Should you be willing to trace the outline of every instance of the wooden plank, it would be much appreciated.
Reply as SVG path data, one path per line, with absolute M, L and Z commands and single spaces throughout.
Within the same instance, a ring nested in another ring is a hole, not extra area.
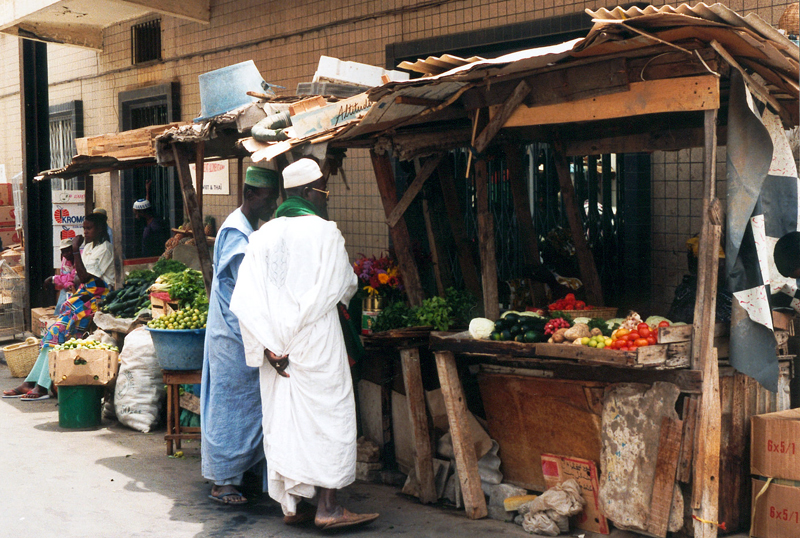
M 76 147 L 79 155 L 100 156 L 110 156 L 118 158 L 151 157 L 155 155 L 154 138 L 168 129 L 185 124 L 184 122 L 175 122 L 169 124 L 150 126 L 132 130 L 76 139 Z
M 580 216 L 583 206 L 579 206 L 576 198 L 574 186 L 571 179 L 569 164 L 563 150 L 563 144 L 556 140 L 553 149 L 554 161 L 559 179 L 561 194 L 570 227 L 571 235 L 576 251 L 580 271 L 587 298 L 587 302 L 595 306 L 603 306 L 604 304 L 601 285 L 594 258 L 588 246 Z
M 110 189 L 112 208 L 111 216 L 114 218 L 111 222 L 113 234 L 115 240 L 112 245 L 114 250 L 115 286 L 118 290 L 124 286 L 125 277 L 123 263 L 124 259 L 123 238 L 123 231 L 122 227 L 123 215 L 120 171 L 115 170 L 110 172 Z
M 451 352 L 445 351 L 435 353 L 438 375 L 446 408 L 460 485 L 467 515 L 471 519 L 485 518 L 488 512 L 478 470 L 477 459 L 468 420 L 468 411 L 457 369 L 454 356 Z
M 435 107 L 440 105 L 444 102 L 441 100 L 437 100 L 411 96 L 403 95 L 395 97 L 395 104 L 402 104 L 418 106 Z
M 489 180 L 486 160 L 482 158 L 475 163 L 475 191 L 477 215 L 478 241 L 481 263 L 481 274 L 483 295 L 484 317 L 496 320 L 499 316 L 499 304 L 494 226 L 494 217 L 489 207 L 488 184 Z
M 587 363 L 602 364 L 610 364 L 622 366 L 629 366 L 634 364 L 636 359 L 636 353 L 612 350 L 608 349 L 598 349 L 583 345 L 563 344 L 538 343 L 533 345 L 537 356 L 572 359 Z
M 199 398 L 195 395 L 189 392 L 185 392 L 179 396 L 180 408 L 185 409 L 191 412 L 200 415 L 200 402 Z
M 638 348 L 636 355 L 635 362 L 637 365 L 648 366 L 658 366 L 666 364 L 668 353 L 668 346 L 656 344 Z
M 92 174 L 84 177 L 84 194 L 85 192 L 84 211 L 85 215 L 91 214 L 94 209 L 94 183 Z
M 658 329 L 657 341 L 659 344 L 668 343 L 691 341 L 693 333 L 693 325 L 675 325 L 677 326 L 663 327 Z M 714 324 L 714 330 L 713 335 L 715 339 L 727 335 L 729 327 L 728 323 L 718 322 Z
M 663 417 L 661 424 L 652 495 L 650 503 L 650 508 L 647 519 L 647 531 L 655 536 L 666 537 L 674 491 L 681 443 L 682 422 L 668 417 Z
M 720 104 L 719 80 L 713 75 L 655 80 L 631 83 L 629 91 L 593 97 L 565 103 L 532 107 L 520 106 L 509 118 L 504 127 L 523 127 L 531 125 L 557 124 L 629 117 L 639 115 L 704 110 L 717 110 Z M 681 99 L 675 99 L 675 95 L 680 95 Z
M 302 112 L 325 106 L 328 104 L 326 99 L 321 96 L 313 96 L 289 105 L 289 112 L 290 116 L 294 116 Z
M 523 257 L 527 266 L 537 266 L 541 265 L 538 243 L 538 237 L 530 210 L 527 190 L 523 182 L 527 177 L 522 168 L 523 159 L 521 149 L 518 144 L 509 143 L 504 146 L 504 150 L 509 177 L 509 184 L 511 191 L 515 214 L 517 220 Z M 546 294 L 543 282 L 534 281 L 532 285 L 534 306 L 546 304 Z
M 684 401 L 682 442 L 677 471 L 677 478 L 680 482 L 688 484 L 691 479 L 692 460 L 697 421 L 698 401 L 698 396 L 689 396 Z
M 417 170 L 416 177 L 408 187 L 400 200 L 395 206 L 387 217 L 386 222 L 390 227 L 394 227 L 403 215 L 415 198 L 431 175 L 436 169 L 444 156 L 441 154 L 433 157 L 425 162 L 421 169 Z
M 444 297 L 446 288 L 444 275 L 440 263 L 440 258 L 439 247 L 435 231 L 432 222 L 429 205 L 427 199 L 422 199 L 422 210 L 431 257 L 437 289 L 438 296 Z
M 351 97 L 322 107 L 308 110 L 292 116 L 292 125 L 296 138 L 304 138 L 310 135 L 321 133 L 330 129 L 344 125 L 363 117 L 373 104 L 365 92 Z
M 195 158 L 195 167 L 196 185 L 195 189 L 197 197 L 198 210 L 202 219 L 203 211 L 203 196 L 205 151 L 205 142 L 199 141 L 196 145 L 195 149 L 196 153 Z
M 196 194 L 190 173 L 188 157 L 177 145 L 173 144 L 173 154 L 181 186 L 185 209 L 189 216 L 192 231 L 204 281 L 206 292 L 210 297 L 213 274 L 212 264 L 201 215 L 199 211 Z
M 404 220 L 399 220 L 395 226 L 389 229 L 392 239 L 409 301 L 413 307 L 421 305 L 424 298 L 424 294 L 419 276 L 418 269 L 414 257 L 409 233 Z M 387 217 L 391 214 L 397 204 L 397 197 L 394 176 L 390 159 L 386 154 L 379 155 L 372 149 L 370 154 L 382 203 Z
M 445 206 L 447 215 L 457 252 L 462 276 L 466 289 L 472 293 L 474 297 L 478 298 L 482 297 L 482 291 L 478 274 L 469 244 L 458 202 L 458 196 L 455 186 L 454 175 L 449 157 L 441 161 L 437 170 L 442 196 L 442 200 Z
M 531 86 L 523 80 L 517 86 L 510 96 L 499 108 L 475 141 L 474 147 L 478 153 L 483 153 L 499 131 L 526 97 L 531 91 Z
M 665 367 L 670 368 L 689 368 L 691 365 L 691 341 L 679 342 L 667 344 L 667 358 L 665 363 Z
M 419 352 L 418 348 L 400 349 L 402 369 L 408 413 L 412 424 L 411 432 L 414 449 L 414 464 L 417 478 L 419 482 L 419 500 L 424 504 L 433 503 L 438 500 L 434 478 L 432 452 L 420 365 Z

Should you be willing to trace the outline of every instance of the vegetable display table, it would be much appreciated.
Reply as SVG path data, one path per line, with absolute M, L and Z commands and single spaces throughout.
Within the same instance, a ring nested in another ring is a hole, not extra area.
M 201 436 L 199 427 L 182 427 L 180 423 L 180 402 L 179 389 L 182 384 L 197 384 L 201 382 L 201 370 L 162 370 L 164 384 L 167 386 L 167 421 L 165 438 L 168 456 L 173 455 L 173 446 L 181 450 L 181 441 L 185 439 L 195 439 L 199 440 Z

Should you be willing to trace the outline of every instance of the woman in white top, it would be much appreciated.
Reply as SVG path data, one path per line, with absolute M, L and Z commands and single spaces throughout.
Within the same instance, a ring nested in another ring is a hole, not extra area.
M 115 276 L 113 249 L 108 238 L 108 230 L 106 216 L 99 214 L 90 214 L 84 218 L 84 235 L 74 237 L 72 244 L 72 249 L 77 276 L 81 283 L 77 290 L 63 303 L 58 313 L 59 318 L 42 339 L 42 347 L 36 363 L 23 384 L 14 389 L 4 391 L 3 398 L 20 398 L 24 401 L 33 401 L 49 399 L 48 392 L 52 383 L 49 375 L 48 352 L 50 347 L 63 343 L 70 338 L 84 335 L 97 309 L 97 303 L 108 291 L 109 286 L 114 282 Z M 80 248 L 85 238 L 86 245 L 81 253 Z

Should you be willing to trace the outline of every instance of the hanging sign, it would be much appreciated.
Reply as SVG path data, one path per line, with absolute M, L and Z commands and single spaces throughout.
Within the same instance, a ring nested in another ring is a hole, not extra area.
M 230 195 L 229 167 L 227 159 L 219 161 L 204 162 L 203 181 L 203 195 Z M 195 163 L 190 163 L 190 172 L 195 189 L 197 190 L 196 167 Z

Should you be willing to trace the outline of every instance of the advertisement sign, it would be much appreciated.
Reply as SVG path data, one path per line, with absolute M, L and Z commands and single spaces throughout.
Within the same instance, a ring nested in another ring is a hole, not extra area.
M 205 162 L 203 172 L 203 195 L 226 195 L 230 194 L 229 183 L 229 167 L 227 159 L 221 161 Z M 196 168 L 196 164 L 190 164 L 190 172 L 195 189 L 197 190 Z
M 83 204 L 58 204 L 54 203 L 52 206 L 52 220 L 51 224 L 55 226 L 78 226 L 82 227 L 85 214 L 85 208 Z
M 85 191 L 77 190 L 52 190 L 52 202 L 54 205 L 59 204 L 84 204 L 86 199 L 86 195 Z

